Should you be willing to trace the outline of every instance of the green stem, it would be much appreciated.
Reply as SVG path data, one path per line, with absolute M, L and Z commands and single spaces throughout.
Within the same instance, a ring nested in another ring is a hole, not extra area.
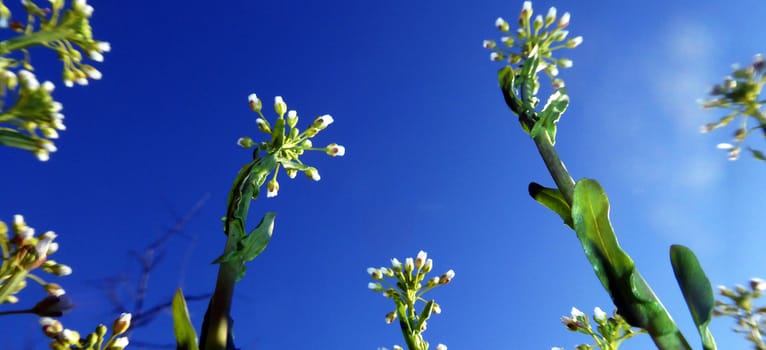
M 237 274 L 237 262 L 225 262 L 220 264 L 215 290 L 210 302 L 206 319 L 208 326 L 204 344 L 201 344 L 205 350 L 225 350 L 227 345 L 227 341 L 231 326 L 229 319 L 229 312 L 231 308 L 233 295 Z M 236 241 L 233 239 L 227 239 L 227 248 L 231 241 Z
M 65 39 L 71 35 L 71 30 L 54 29 L 56 30 L 45 30 L 19 36 L 0 42 L 0 56 L 3 56 L 13 51 L 23 49 L 37 45 L 44 45 L 50 42 Z
M 543 160 L 559 190 L 562 194 L 565 200 L 571 207 L 572 205 L 575 182 L 568 172 L 565 166 L 559 157 L 555 149 L 552 141 L 546 132 L 541 132 L 533 139 Z
M 575 182 L 559 157 L 554 147 L 553 142 L 546 133 L 541 132 L 533 139 L 543 160 L 559 190 L 567 203 L 572 207 Z M 684 337 L 674 324 L 667 311 L 657 300 L 662 310 L 657 314 L 662 316 L 662 320 L 650 320 L 650 325 L 662 322 L 670 322 L 673 326 L 671 332 L 661 326 L 663 332 L 657 329 L 659 327 L 649 327 L 648 331 L 658 349 L 671 349 L 675 350 L 684 349 L 691 349 Z M 531 130 L 535 119 L 527 115 L 516 106 L 508 91 L 503 90 L 504 96 L 509 106 L 517 115 L 521 115 L 520 120 Z
M 3 285 L 0 289 L 0 304 L 7 299 L 7 297 L 11 295 L 13 291 L 17 289 L 18 284 L 22 282 L 25 278 L 28 272 L 28 271 L 20 267 L 16 267 L 15 270 L 11 276 Z

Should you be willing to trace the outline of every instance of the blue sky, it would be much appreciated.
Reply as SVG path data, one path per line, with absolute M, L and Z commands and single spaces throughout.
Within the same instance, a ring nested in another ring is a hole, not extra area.
M 111 42 L 112 50 L 98 66 L 105 78 L 86 87 L 67 89 L 57 79 L 60 67 L 48 51 L 32 51 L 40 79 L 47 77 L 59 85 L 53 96 L 64 103 L 67 126 L 50 161 L 42 164 L 28 153 L 4 147 L 0 216 L 6 222 L 19 212 L 38 230 L 56 230 L 61 248 L 54 258 L 75 268 L 73 276 L 59 280 L 79 307 L 61 319 L 66 326 L 84 332 L 117 316 L 95 282 L 114 275 L 138 276 L 138 266 L 128 251 L 140 251 L 204 197 L 204 205 L 179 236 L 171 240 L 151 278 L 147 303 L 166 302 L 178 286 L 188 294 L 209 293 L 214 285 L 216 268 L 209 263 L 221 253 L 224 241 L 220 221 L 233 177 L 251 155 L 234 145 L 239 136 L 259 136 L 246 96 L 255 91 L 267 104 L 278 94 L 305 119 L 329 112 L 336 122 L 314 140 L 320 144 L 334 142 L 346 145 L 346 157 L 333 159 L 317 152 L 302 158 L 319 169 L 323 179 L 317 183 L 303 177 L 290 181 L 282 175 L 279 197 L 255 201 L 253 220 L 267 210 L 278 212 L 274 238 L 265 252 L 249 265 L 247 276 L 237 287 L 234 314 L 237 345 L 244 349 L 370 349 L 402 343 L 398 327 L 383 322 L 394 303 L 368 290 L 365 269 L 427 250 L 437 271 L 456 270 L 456 280 L 432 293 L 444 312 L 431 319 L 425 339 L 457 349 L 570 349 L 587 338 L 567 332 L 558 319 L 574 306 L 590 313 L 595 305 L 610 311 L 611 302 L 592 271 L 572 231 L 526 195 L 528 182 L 552 183 L 534 147 L 504 103 L 496 82 L 497 63 L 490 62 L 481 40 L 501 37 L 493 23 L 498 16 L 515 19 L 522 1 L 428 1 L 228 2 L 221 6 L 211 2 L 93 1 L 95 38 Z M 766 201 L 753 187 L 752 177 L 761 177 L 766 168 L 748 157 L 732 163 L 714 145 L 729 140 L 729 131 L 701 135 L 698 127 L 721 114 L 700 110 L 696 102 L 738 62 L 748 64 L 766 38 L 760 23 L 766 8 L 763 1 L 533 2 L 538 14 L 553 6 L 572 13 L 570 32 L 585 37 L 582 46 L 564 53 L 575 65 L 561 72 L 573 102 L 560 123 L 557 147 L 572 176 L 597 178 L 610 196 L 613 223 L 621 243 L 697 349 L 699 342 L 670 267 L 667 249 L 676 242 L 692 247 L 715 284 L 732 285 L 766 273 L 760 215 Z M 134 341 L 173 343 L 169 313 L 131 334 Z M 11 349 L 22 349 L 25 343 L 46 344 L 32 316 L 16 318 Z M 745 348 L 746 343 L 730 332 L 730 319 L 715 319 L 712 328 L 721 348 Z M 192 320 L 199 328 L 206 302 L 191 303 Z M 651 341 L 644 336 L 622 348 L 645 349 Z M 28 304 L 41 294 L 29 287 Z

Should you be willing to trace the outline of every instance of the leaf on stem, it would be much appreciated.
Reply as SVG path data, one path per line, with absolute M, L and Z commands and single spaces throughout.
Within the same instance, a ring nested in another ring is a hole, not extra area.
M 547 208 L 551 210 L 560 216 L 566 225 L 573 229 L 574 229 L 571 213 L 571 209 L 570 207 L 559 190 L 554 188 L 548 188 L 534 182 L 531 182 L 528 187 L 528 192 L 532 198 Z
M 691 349 L 660 301 L 636 269 L 633 261 L 620 247 L 609 219 L 609 202 L 604 190 L 597 181 L 590 179 L 581 179 L 576 183 L 573 197 L 572 216 L 575 230 L 587 257 L 601 282 L 610 295 L 621 316 L 632 326 L 642 328 L 649 332 L 659 349 Z
M 710 282 L 694 253 L 687 247 L 680 245 L 672 245 L 670 251 L 670 256 L 675 275 L 688 307 L 702 340 L 703 348 L 707 350 L 712 350 L 717 348 L 713 337 L 708 328 L 715 305 L 714 293 Z
M 234 261 L 240 267 L 237 275 L 237 282 L 241 280 L 245 272 L 245 263 L 251 261 L 261 253 L 266 247 L 270 241 L 273 231 L 276 214 L 269 212 L 264 215 L 257 227 L 246 236 L 240 239 L 236 245 L 236 250 L 227 251 L 223 255 L 216 259 L 213 263 L 224 263 Z
M 176 350 L 198 350 L 197 340 L 197 336 L 193 326 L 191 323 L 186 303 L 181 289 L 178 289 L 172 301 L 172 308 L 174 332 L 177 343 Z
M 555 144 L 555 140 L 557 128 L 557 124 L 561 116 L 566 110 L 569 103 L 569 98 L 564 87 L 559 89 L 550 96 L 542 111 L 538 114 L 539 120 L 534 125 L 530 133 L 533 138 L 537 136 L 541 132 L 546 132 L 552 144 Z

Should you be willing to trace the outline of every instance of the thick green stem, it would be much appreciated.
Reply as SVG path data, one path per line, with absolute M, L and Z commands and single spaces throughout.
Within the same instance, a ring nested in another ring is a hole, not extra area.
M 71 34 L 71 30 L 54 29 L 56 30 L 45 30 L 19 36 L 0 42 L 0 56 L 3 56 L 13 51 L 23 49 L 37 45 L 43 45 L 47 43 L 68 38 Z
M 208 309 L 207 321 L 208 326 L 203 349 L 208 350 L 226 350 L 228 335 L 231 331 L 231 325 L 229 321 L 229 312 L 231 308 L 233 295 L 237 274 L 237 267 L 236 262 L 226 262 L 220 264 L 215 291 L 211 299 Z

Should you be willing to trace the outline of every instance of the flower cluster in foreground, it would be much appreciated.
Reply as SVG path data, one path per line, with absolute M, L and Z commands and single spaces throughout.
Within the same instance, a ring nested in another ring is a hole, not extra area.
M 15 215 L 10 229 L 4 222 L 0 221 L 0 239 L 3 256 L 3 263 L 0 269 L 0 303 L 15 303 L 20 300 L 16 295 L 27 286 L 27 280 L 31 280 L 39 284 L 47 292 L 48 296 L 29 312 L 43 316 L 55 304 L 57 309 L 61 307 L 65 292 L 58 284 L 47 282 L 38 276 L 31 274 L 32 271 L 38 268 L 47 273 L 57 276 L 66 276 L 72 273 L 72 269 L 66 265 L 58 263 L 48 258 L 59 250 L 59 244 L 53 240 L 58 236 L 51 230 L 37 235 L 35 229 L 28 225 L 22 215 Z
M 427 321 L 432 314 L 440 314 L 442 310 L 439 304 L 433 300 L 426 300 L 423 295 L 434 288 L 450 283 L 455 278 L 455 272 L 450 270 L 438 276 L 427 277 L 433 266 L 433 262 L 424 251 L 420 251 L 415 258 L 407 257 L 404 264 L 394 257 L 391 261 L 391 267 L 368 268 L 367 272 L 374 281 L 368 283 L 368 288 L 377 292 L 381 292 L 384 297 L 393 299 L 395 306 L 394 310 L 385 315 L 385 321 L 390 324 L 398 318 L 406 342 L 411 350 L 424 350 L 428 348 L 428 343 L 423 339 L 422 334 L 427 328 Z M 416 305 L 419 301 L 425 303 L 421 311 L 417 311 Z M 443 350 L 447 349 L 446 345 L 440 343 L 435 349 Z M 402 349 L 395 345 L 394 349 Z
M 262 102 L 255 93 L 248 96 L 249 107 L 260 116 L 255 120 L 260 131 L 269 135 L 272 139 L 256 144 L 251 137 L 243 137 L 238 140 L 237 144 L 246 149 L 255 147 L 255 156 L 260 151 L 270 154 L 276 154 L 277 166 L 272 179 L 267 183 L 267 197 L 273 197 L 278 194 L 279 186 L 277 179 L 279 168 L 283 167 L 289 178 L 295 178 L 298 172 L 302 172 L 308 177 L 316 181 L 321 179 L 317 169 L 303 163 L 299 158 L 305 151 L 321 151 L 332 157 L 345 156 L 345 147 L 332 142 L 323 148 L 314 147 L 311 139 L 335 121 L 329 114 L 319 116 L 302 132 L 296 127 L 298 122 L 298 113 L 294 110 L 289 110 L 282 96 L 276 96 L 274 100 L 274 109 L 278 116 L 273 126 L 267 121 L 262 112 Z
M 76 331 L 64 328 L 61 322 L 52 318 L 46 317 L 40 318 L 40 323 L 43 333 L 52 340 L 49 345 L 51 349 L 58 350 L 123 350 L 128 346 L 129 342 L 128 337 L 124 335 L 130 327 L 131 319 L 131 313 L 123 313 L 113 322 L 111 335 L 106 339 L 107 329 L 106 325 L 100 325 L 91 333 L 84 337 L 81 337 L 80 333 Z
M 568 330 L 585 334 L 591 337 L 596 343 L 595 345 L 587 344 L 580 344 L 575 347 L 576 350 L 607 349 L 617 349 L 622 342 L 638 334 L 644 333 L 644 330 L 634 330 L 620 315 L 615 312 L 610 317 L 599 307 L 594 308 L 594 313 L 592 319 L 596 326 L 595 330 L 587 315 L 574 307 L 571 310 L 571 316 L 563 316 L 561 320 Z M 553 347 L 552 350 L 564 350 L 563 348 Z
M 94 9 L 84 0 L 74 0 L 67 9 L 63 0 L 52 0 L 45 2 L 48 7 L 40 7 L 32 1 L 22 0 L 22 6 L 26 14 L 12 17 L 9 9 L 0 2 L 0 28 L 15 32 L 19 34 L 0 43 L 0 145 L 31 151 L 40 161 L 47 161 L 52 153 L 57 151 L 54 141 L 65 128 L 63 123 L 62 104 L 54 100 L 51 95 L 55 86 L 51 81 L 38 82 L 28 51 L 29 47 L 44 47 L 54 51 L 63 64 L 63 80 L 65 86 L 87 85 L 89 80 L 101 79 L 102 73 L 93 66 L 82 61 L 84 56 L 95 62 L 103 62 L 103 54 L 112 50 L 109 42 L 94 40 L 90 20 Z M 23 23 L 11 18 L 26 18 L 27 22 Z

